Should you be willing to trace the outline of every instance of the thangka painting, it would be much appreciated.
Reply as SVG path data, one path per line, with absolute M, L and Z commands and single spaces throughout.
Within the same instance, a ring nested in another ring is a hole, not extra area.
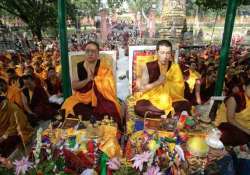
M 80 62 L 84 61 L 85 57 L 86 57 L 85 52 L 70 52 L 69 55 L 69 67 L 71 83 L 72 83 L 73 80 L 77 80 L 78 79 L 77 70 L 77 64 Z M 113 70 L 114 80 L 116 80 L 116 51 L 100 51 L 100 56 L 99 54 L 100 59 L 103 59 L 108 62 L 105 62 L 112 67 Z
M 136 90 L 136 82 L 137 78 L 141 76 L 142 68 L 147 62 L 153 61 L 156 59 L 155 56 L 155 52 L 156 46 L 133 46 L 129 47 L 129 75 L 130 93 L 133 94 Z

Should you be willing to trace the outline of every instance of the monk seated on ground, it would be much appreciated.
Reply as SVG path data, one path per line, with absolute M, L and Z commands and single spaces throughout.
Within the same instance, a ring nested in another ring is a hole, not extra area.
M 89 120 L 92 115 L 98 120 L 102 120 L 105 115 L 112 117 L 119 125 L 121 121 L 120 114 L 120 106 L 117 100 L 115 86 L 115 82 L 112 70 L 112 67 L 108 66 L 104 59 L 99 57 L 99 47 L 98 43 L 94 42 L 88 42 L 85 49 L 86 55 L 86 60 L 77 64 L 77 69 L 75 75 L 78 78 L 72 81 L 72 87 L 75 93 L 65 101 L 61 109 L 64 111 L 66 118 L 70 115 L 77 116 L 81 115 L 83 118 L 83 120 Z
M 156 53 L 157 61 L 148 62 L 142 69 L 142 73 L 140 77 L 138 77 L 137 84 L 138 92 L 134 95 L 136 99 L 135 111 L 138 115 L 143 116 L 147 115 L 147 117 L 159 117 L 162 115 L 167 115 L 171 112 L 179 113 L 185 110 L 189 112 L 191 107 L 187 100 L 184 99 L 184 81 L 182 73 L 180 68 L 178 64 L 173 63 L 172 58 L 172 46 L 170 42 L 166 40 L 162 40 L 157 43 L 156 49 L 157 55 Z
M 48 73 L 46 78 L 44 82 L 45 82 L 45 88 L 46 92 L 49 97 L 49 100 L 52 105 L 53 103 L 53 107 L 56 109 L 60 109 L 62 102 L 63 104 L 62 90 L 61 86 L 61 82 L 59 78 L 56 73 L 55 68 L 51 67 L 49 68 L 48 69 Z
M 216 121 L 216 125 L 218 125 L 218 127 L 222 132 L 221 141 L 222 141 L 224 145 L 229 145 L 233 146 L 242 145 L 246 144 L 250 142 L 250 79 L 249 79 L 247 80 L 246 80 L 243 86 L 243 91 L 236 91 L 234 92 L 226 99 L 225 104 L 226 105 L 222 104 L 221 105 L 217 114 Z
M 6 97 L 7 89 L 8 86 L 6 81 L 5 80 L 0 78 L 0 155 L 4 157 L 6 157 L 12 153 L 15 149 L 18 144 L 22 141 L 25 143 L 29 140 L 33 130 L 28 121 L 26 116 L 20 108 L 16 105 L 10 102 L 9 101 Z
M 30 121 L 36 122 L 36 121 L 53 119 L 54 116 L 57 115 L 57 110 L 53 108 L 49 102 L 49 99 L 47 94 L 43 87 L 40 85 L 36 84 L 35 79 L 31 76 L 33 75 L 26 75 L 22 77 L 24 83 L 24 87 L 22 91 L 22 96 L 24 108 L 28 116 Z

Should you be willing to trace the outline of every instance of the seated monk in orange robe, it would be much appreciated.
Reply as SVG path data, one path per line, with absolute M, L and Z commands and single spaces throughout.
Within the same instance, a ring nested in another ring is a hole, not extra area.
M 120 105 L 118 104 L 116 96 L 115 83 L 111 67 L 107 65 L 103 59 L 99 58 L 99 47 L 98 43 L 94 42 L 90 42 L 86 44 L 86 60 L 77 64 L 77 74 L 78 78 L 72 82 L 72 88 L 74 89 L 75 93 L 65 101 L 61 109 L 65 112 L 65 116 L 71 115 L 76 116 L 81 115 L 84 121 L 90 119 L 91 115 L 95 116 L 97 120 L 102 120 L 105 115 L 112 117 L 119 125 L 121 120 L 120 117 Z
M 28 121 L 26 116 L 20 108 L 16 105 L 12 103 L 6 98 L 7 88 L 7 82 L 3 79 L 0 78 L 0 155 L 4 157 L 6 157 L 12 153 L 15 149 L 17 145 L 21 143 L 22 140 L 24 143 L 28 142 L 31 137 L 33 130 Z

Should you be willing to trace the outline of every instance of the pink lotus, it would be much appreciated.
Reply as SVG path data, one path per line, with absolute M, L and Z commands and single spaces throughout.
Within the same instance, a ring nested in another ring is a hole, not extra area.
M 16 175 L 19 175 L 20 173 L 23 174 L 27 174 L 25 173 L 29 170 L 28 169 L 32 167 L 32 163 L 28 161 L 28 157 L 23 157 L 21 160 L 17 161 L 17 160 L 13 163 L 16 167 Z
M 107 164 L 109 169 L 114 170 L 118 170 L 120 168 L 121 164 L 119 160 L 117 159 L 119 158 L 114 158 L 110 160 L 107 162 Z
M 151 166 L 153 167 L 149 167 L 145 173 L 142 174 L 144 175 L 162 175 L 161 171 L 160 173 L 160 168 L 157 166 Z

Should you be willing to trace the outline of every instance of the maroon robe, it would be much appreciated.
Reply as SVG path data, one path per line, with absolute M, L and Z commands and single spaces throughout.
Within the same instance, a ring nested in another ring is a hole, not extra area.
M 57 113 L 56 109 L 53 109 L 51 105 L 49 103 L 49 99 L 46 92 L 45 91 L 41 86 L 37 85 L 36 86 L 33 92 L 33 96 L 31 97 L 30 98 L 28 89 L 24 89 L 23 92 L 27 99 L 28 103 L 29 106 L 33 113 L 34 112 L 37 116 L 39 121 L 40 120 L 46 120 L 53 119 L 51 118 L 57 114 Z

